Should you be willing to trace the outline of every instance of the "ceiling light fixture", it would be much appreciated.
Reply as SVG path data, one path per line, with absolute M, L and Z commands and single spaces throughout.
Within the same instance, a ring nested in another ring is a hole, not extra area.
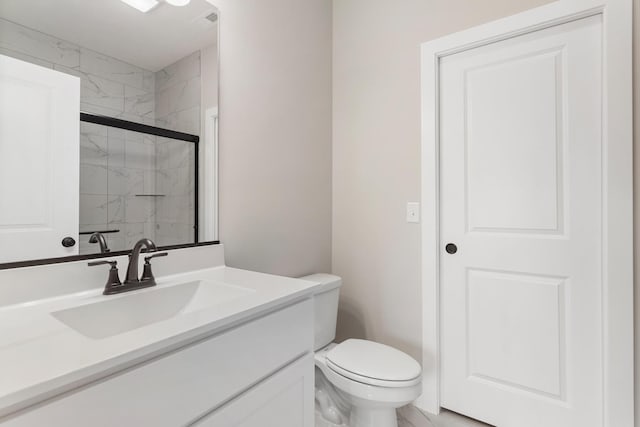
M 164 0 L 168 3 L 174 6 L 184 6 L 188 4 L 189 4 L 190 0 Z
M 148 12 L 158 5 L 160 3 L 156 0 L 121 0 L 121 1 L 134 8 L 144 13 Z

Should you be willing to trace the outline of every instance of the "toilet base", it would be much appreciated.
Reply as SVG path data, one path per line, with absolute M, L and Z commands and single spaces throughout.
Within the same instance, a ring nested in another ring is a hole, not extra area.
M 397 416 L 395 408 L 376 408 L 352 406 L 349 425 L 351 427 L 398 427 L 397 420 Z
M 336 346 L 331 344 L 315 353 L 316 369 L 316 408 L 323 421 L 317 427 L 343 427 L 398 427 L 396 409 L 414 401 L 421 393 L 422 383 L 407 381 L 407 386 L 395 387 L 376 386 L 353 380 L 338 373 L 329 367 L 326 360 L 326 353 Z

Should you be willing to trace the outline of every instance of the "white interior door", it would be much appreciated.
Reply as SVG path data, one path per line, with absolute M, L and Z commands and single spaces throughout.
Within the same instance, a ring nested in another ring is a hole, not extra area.
M 0 55 L 0 263 L 32 259 L 57 257 L 78 254 L 78 244 L 68 247 L 62 246 L 62 241 L 66 236 L 78 241 L 79 205 L 79 128 L 80 82 L 77 77 Z
M 600 14 L 444 57 L 440 64 L 440 145 L 441 340 L 441 406 L 501 427 L 577 427 L 601 425 L 603 414 L 602 269 L 602 24 Z

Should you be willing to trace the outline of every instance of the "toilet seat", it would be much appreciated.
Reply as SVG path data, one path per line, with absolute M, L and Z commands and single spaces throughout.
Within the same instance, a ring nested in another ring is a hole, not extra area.
M 328 368 L 340 375 L 354 381 L 374 386 L 396 388 L 410 387 L 421 382 L 421 367 L 414 359 L 397 349 L 375 342 L 356 339 L 349 339 L 329 350 L 326 354 L 326 364 Z
M 327 378 L 331 384 L 344 393 L 351 403 L 359 402 L 361 404 L 367 401 L 366 405 L 374 404 L 381 407 L 396 407 L 401 406 L 414 400 L 420 395 L 422 388 L 421 381 L 413 385 L 402 387 L 387 387 L 372 385 L 349 378 L 337 372 L 328 366 L 328 361 L 325 356 L 337 344 L 331 344 L 328 347 L 315 353 L 315 364 Z

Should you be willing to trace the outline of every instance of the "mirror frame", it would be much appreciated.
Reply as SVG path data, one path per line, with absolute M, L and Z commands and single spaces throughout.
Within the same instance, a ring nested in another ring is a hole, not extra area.
M 4 270 L 18 268 L 39 266 L 43 265 L 56 264 L 86 260 L 121 256 L 131 254 L 133 250 L 124 250 L 122 251 L 115 251 L 107 253 L 102 253 L 79 255 L 65 256 L 67 257 L 49 258 L 20 261 L 5 263 L 0 263 L 0 270 Z M 217 245 L 222 243 L 218 240 L 211 241 L 164 246 L 159 246 L 156 251 L 163 251 L 188 248 L 204 246 Z M 147 252 L 147 250 L 143 248 L 142 252 Z

